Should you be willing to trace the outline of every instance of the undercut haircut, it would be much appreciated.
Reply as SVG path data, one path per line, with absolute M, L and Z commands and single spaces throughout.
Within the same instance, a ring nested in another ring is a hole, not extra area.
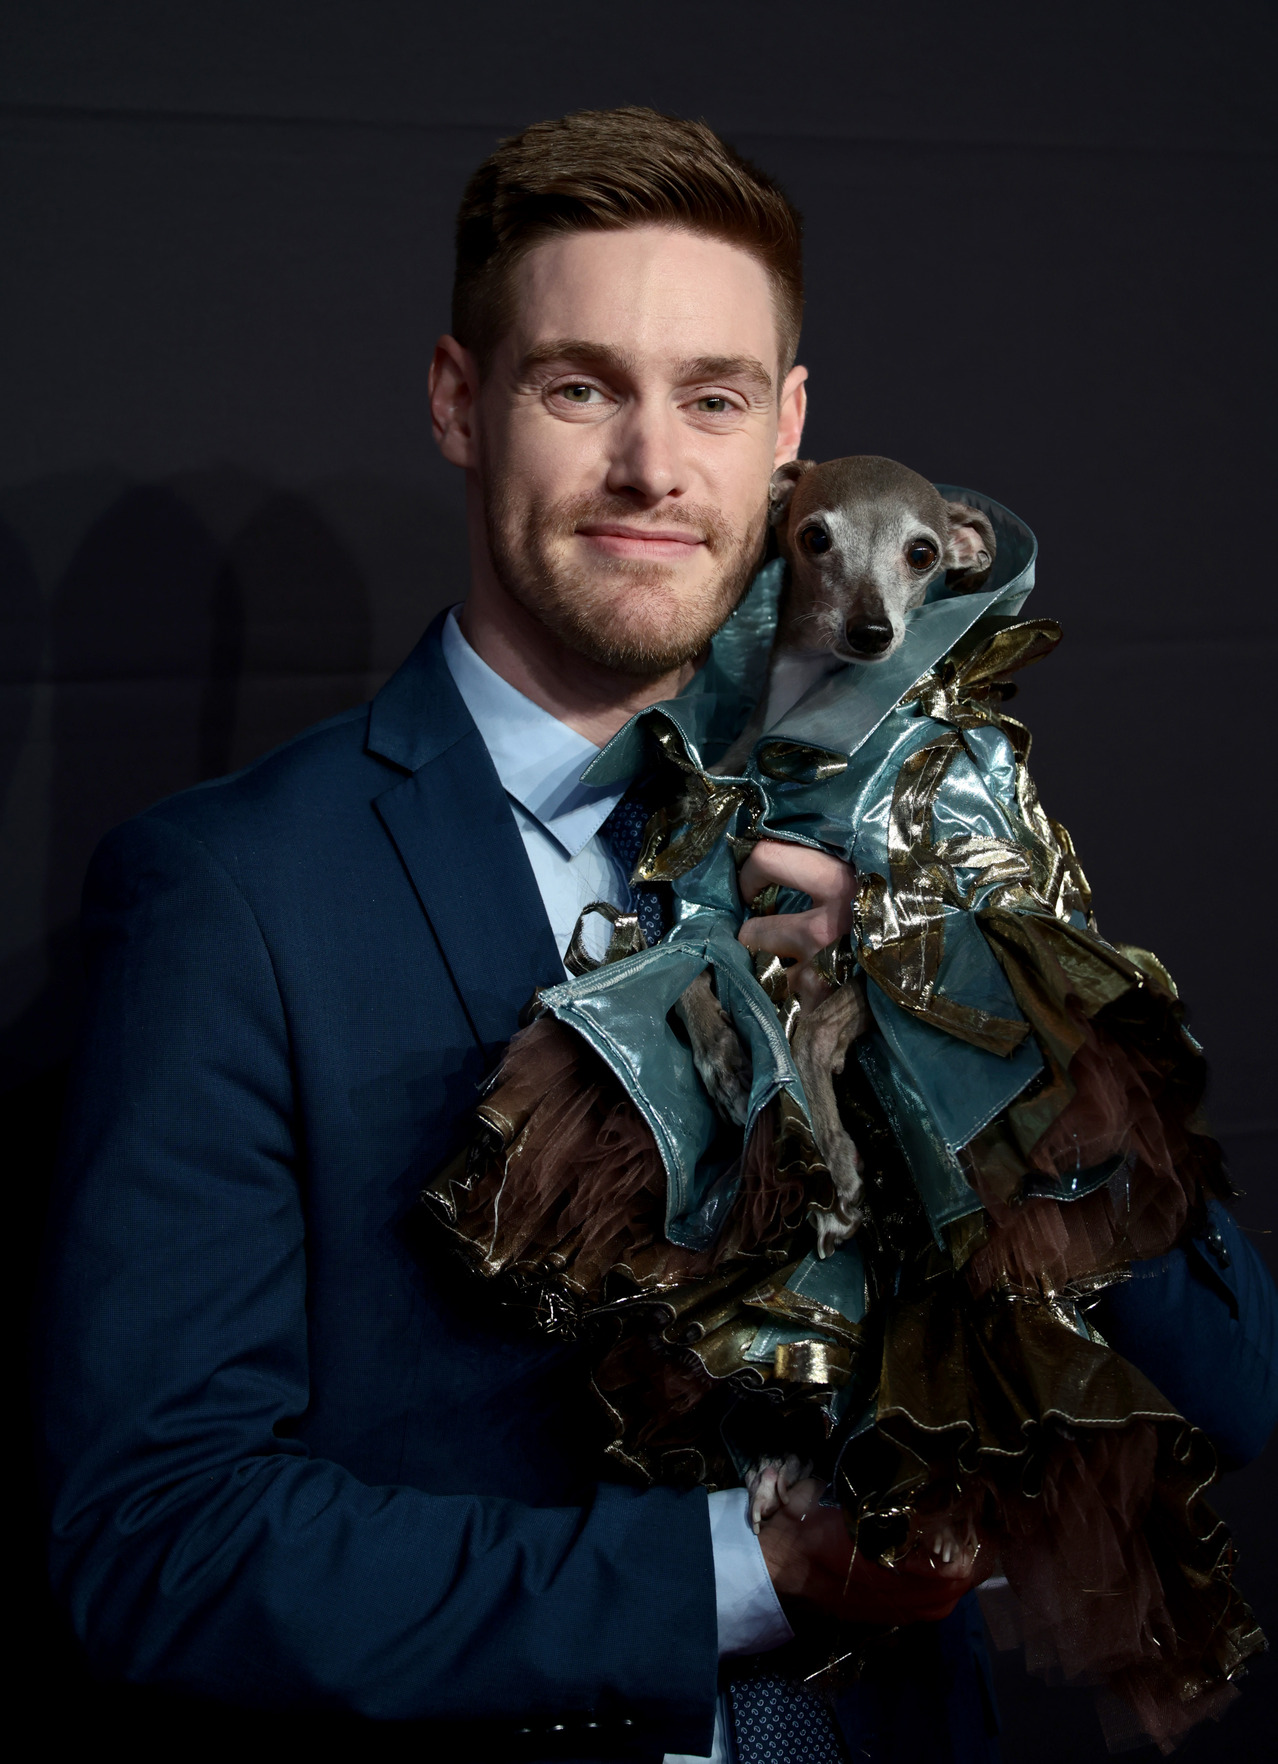
M 767 272 L 772 287 L 782 378 L 795 361 L 803 310 L 801 217 L 777 184 L 717 136 L 705 123 L 667 116 L 646 107 L 630 106 L 582 112 L 535 124 L 500 144 L 469 180 L 458 212 L 452 334 L 475 355 L 483 375 L 512 322 L 514 269 L 528 250 L 554 235 L 575 231 L 608 231 L 653 224 L 678 227 L 735 245 L 753 256 Z

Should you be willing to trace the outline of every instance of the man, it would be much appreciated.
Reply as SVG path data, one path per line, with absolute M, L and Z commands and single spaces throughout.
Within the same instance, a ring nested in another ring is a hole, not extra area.
M 423 1722 L 453 1757 L 726 1755 L 726 1724 L 714 1739 L 718 1661 L 774 1649 L 790 1635 L 781 1600 L 910 1631 L 892 1686 L 870 1686 L 839 1706 L 843 1734 L 870 1755 L 899 1728 L 919 1757 L 988 1756 L 988 1727 L 961 1578 L 938 1568 L 891 1574 L 852 1558 L 839 1515 L 801 1502 L 751 1535 L 741 1494 L 622 1487 L 599 1479 L 597 1431 L 579 1353 L 532 1338 L 474 1299 L 414 1223 L 417 1189 L 457 1142 L 476 1091 L 536 987 L 556 980 L 577 913 L 594 898 L 627 903 L 624 796 L 579 785 L 583 763 L 635 710 L 680 691 L 757 566 L 770 472 L 799 450 L 806 372 L 793 364 L 801 307 L 798 220 L 780 193 L 701 126 L 621 110 L 566 118 L 507 142 L 472 179 L 460 215 L 453 333 L 438 343 L 430 383 L 438 444 L 465 473 L 473 574 L 464 607 L 437 623 L 371 706 L 333 719 L 240 774 L 162 804 L 103 843 L 85 894 L 91 999 L 64 1160 L 48 1328 L 48 1446 L 55 1580 L 99 1672 L 250 1708 L 345 1711 L 369 1722 Z M 789 876 L 818 906 L 788 927 L 788 954 L 808 958 L 846 923 L 848 878 L 833 862 L 796 851 Z M 739 1753 L 784 1759 L 786 1710 L 812 1711 L 779 1682 L 736 1731 Z M 843 1743 L 831 1726 L 800 1753 L 836 1759 Z

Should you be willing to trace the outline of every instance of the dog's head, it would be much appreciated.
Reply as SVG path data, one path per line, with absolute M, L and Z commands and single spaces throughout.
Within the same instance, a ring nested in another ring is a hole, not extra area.
M 958 592 L 980 588 L 992 569 L 996 548 L 992 524 L 980 510 L 945 500 L 928 480 L 896 462 L 872 456 L 857 456 L 825 462 L 797 461 L 779 467 L 772 477 L 769 514 L 789 569 L 781 636 L 788 648 L 832 651 L 848 662 L 880 662 L 893 653 L 903 638 L 909 613 L 921 604 L 931 583 L 943 573 Z

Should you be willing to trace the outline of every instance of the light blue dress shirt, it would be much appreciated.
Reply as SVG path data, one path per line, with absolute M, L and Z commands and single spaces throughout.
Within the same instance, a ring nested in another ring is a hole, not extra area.
M 560 954 L 565 953 L 580 914 L 589 903 L 602 900 L 626 909 L 630 904 L 627 878 L 598 830 L 624 794 L 625 784 L 596 789 L 581 783 L 579 774 L 599 750 L 597 745 L 534 703 L 495 672 L 472 649 L 460 631 L 454 609 L 446 621 L 442 638 L 444 657 L 454 681 L 488 749 L 520 831 Z M 601 956 L 612 928 L 596 914 L 586 923 L 587 950 Z
M 444 661 L 487 747 L 521 834 L 560 954 L 565 954 L 580 913 L 590 902 L 604 900 L 625 911 L 631 906 L 628 880 L 599 830 L 624 793 L 624 787 L 594 788 L 581 784 L 580 773 L 599 747 L 520 693 L 486 664 L 463 637 L 453 609 L 446 621 L 442 638 Z M 748 1522 L 745 1490 L 714 1492 L 708 1497 L 715 1576 L 719 1655 L 765 1652 L 790 1639 L 792 1632 L 778 1602 L 757 1539 Z M 611 928 L 597 914 L 586 925 L 586 949 L 600 956 Z M 714 1764 L 727 1760 L 721 1709 L 716 1721 Z M 666 1764 L 683 1764 L 670 1754 Z

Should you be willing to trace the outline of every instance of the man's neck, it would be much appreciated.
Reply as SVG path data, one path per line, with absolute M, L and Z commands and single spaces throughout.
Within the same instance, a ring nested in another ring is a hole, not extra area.
M 531 613 L 511 597 L 494 579 L 473 580 L 471 593 L 457 615 L 462 632 L 469 644 L 490 668 L 529 699 L 597 745 L 604 745 L 636 712 L 660 700 L 676 696 L 691 679 L 696 669 L 692 662 L 654 679 L 640 679 L 612 670 L 569 649 Z

